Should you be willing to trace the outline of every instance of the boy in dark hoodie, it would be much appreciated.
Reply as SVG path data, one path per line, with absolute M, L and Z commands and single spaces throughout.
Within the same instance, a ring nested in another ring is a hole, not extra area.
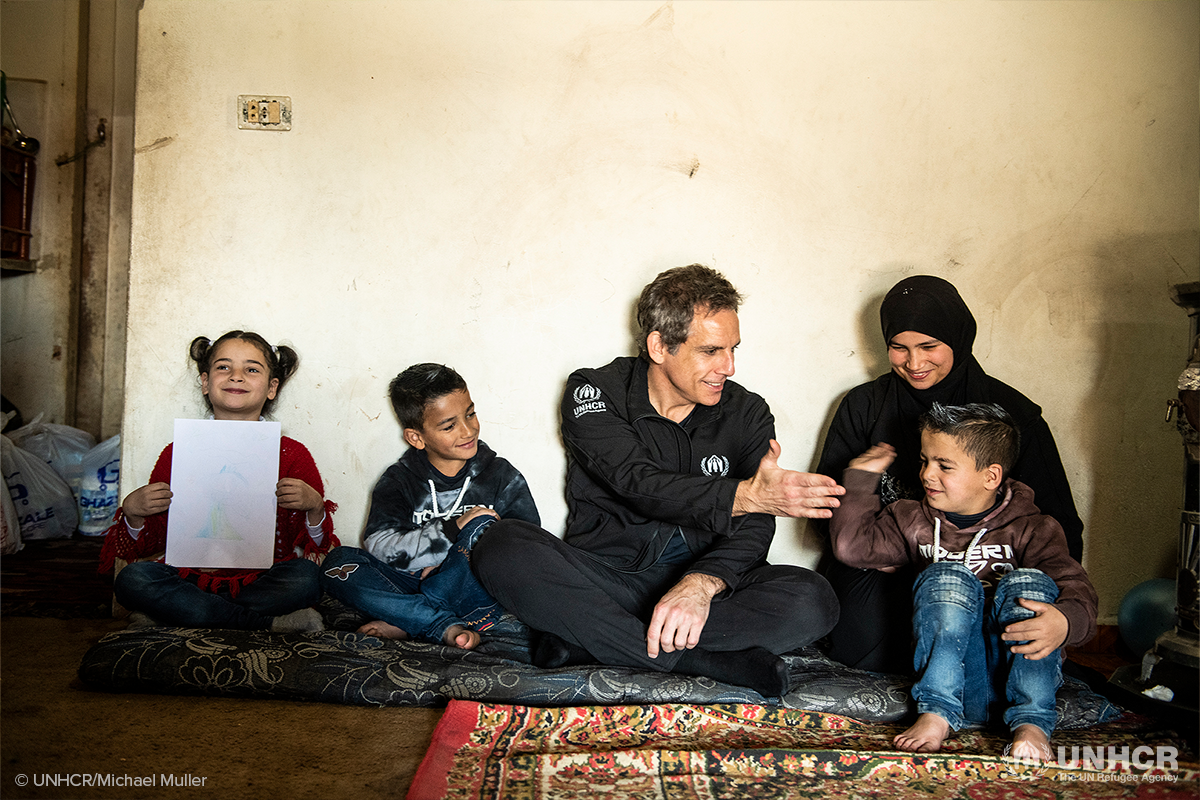
M 1002 718 L 1013 734 L 1011 756 L 1024 760 L 1050 760 L 1049 741 L 1056 723 L 1055 693 L 1061 682 L 1061 647 L 1086 643 L 1094 633 L 1098 598 L 1082 567 L 1070 557 L 1064 533 L 1056 520 L 1040 513 L 1028 486 L 1006 477 L 1019 451 L 1019 434 L 1010 416 L 998 405 L 936 405 L 920 418 L 923 501 L 900 500 L 881 510 L 876 485 L 896 453 L 890 445 L 881 442 L 850 462 L 844 477 L 846 492 L 830 523 L 831 541 L 837 558 L 851 567 L 881 569 L 913 563 L 922 570 L 914 585 L 915 682 L 912 692 L 920 717 L 894 740 L 899 749 L 915 752 L 938 751 L 951 729 L 988 720 L 989 707 L 1003 696 L 1008 702 Z
M 364 536 L 365 550 L 343 546 L 330 552 L 323 563 L 322 588 L 334 597 L 377 618 L 359 628 L 359 632 L 387 638 L 415 638 L 473 650 L 480 642 L 479 632 L 495 624 L 502 610 L 472 575 L 469 553 L 483 531 L 498 519 L 511 517 L 540 525 L 539 515 L 527 484 L 521 473 L 479 439 L 480 424 L 465 381 L 452 368 L 424 362 L 407 368 L 390 383 L 389 395 L 410 449 L 382 475 L 374 489 Z

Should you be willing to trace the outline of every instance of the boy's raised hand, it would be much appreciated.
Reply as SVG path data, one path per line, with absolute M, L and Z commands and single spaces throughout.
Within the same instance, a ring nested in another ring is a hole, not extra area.
M 135 529 L 141 528 L 144 524 L 145 517 L 166 511 L 170 505 L 172 494 L 168 483 L 160 482 L 141 487 L 128 495 L 121 506 L 129 526 Z
M 884 472 L 896 458 L 896 449 L 888 443 L 880 443 L 873 446 L 863 453 L 849 462 L 848 468 L 860 470 L 879 474 Z
M 1007 625 L 1001 638 L 1006 641 L 1017 641 L 1026 643 L 1009 648 L 1012 653 L 1021 655 L 1030 660 L 1040 660 L 1057 650 L 1065 641 L 1069 632 L 1069 622 L 1063 613 L 1052 604 L 1021 598 L 1017 599 L 1018 604 L 1035 613 L 1033 617 Z
M 291 510 L 304 511 L 308 512 L 308 525 L 315 526 L 320 524 L 324 518 L 324 497 L 303 480 L 292 478 L 283 478 L 277 484 L 276 490 L 277 504 L 281 507 Z M 312 520 L 315 515 L 317 520 Z

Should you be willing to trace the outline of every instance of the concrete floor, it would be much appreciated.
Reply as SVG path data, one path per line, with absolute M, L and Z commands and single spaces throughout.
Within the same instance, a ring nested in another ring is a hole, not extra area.
M 98 693 L 83 688 L 75 673 L 86 650 L 105 633 L 123 628 L 124 622 L 111 620 L 3 617 L 0 624 L 0 795 L 6 800 L 100 798 L 278 798 L 282 800 L 404 798 L 443 709 L 357 707 L 273 700 Z M 114 781 L 153 776 L 153 786 L 83 786 L 84 775 L 113 776 Z M 192 787 L 164 786 L 162 776 L 192 776 Z M 46 776 L 58 776 L 59 785 L 47 784 Z

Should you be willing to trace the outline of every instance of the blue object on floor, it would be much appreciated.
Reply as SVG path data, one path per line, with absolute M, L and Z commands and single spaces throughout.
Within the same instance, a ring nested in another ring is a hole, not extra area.
M 1150 579 L 1135 586 L 1123 597 L 1118 614 L 1118 627 L 1123 640 L 1133 653 L 1139 657 L 1152 647 L 1159 636 L 1175 626 L 1176 582 L 1169 579 Z

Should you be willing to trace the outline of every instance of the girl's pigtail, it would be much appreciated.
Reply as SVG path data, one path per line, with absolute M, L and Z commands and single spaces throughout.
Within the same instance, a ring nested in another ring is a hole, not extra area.
M 212 354 L 213 344 L 209 338 L 204 336 L 199 336 L 191 341 L 189 348 L 189 355 L 197 365 L 198 372 L 201 377 L 208 372 Z M 205 404 L 211 412 L 212 408 L 211 398 L 206 394 L 202 394 Z
M 294 373 L 298 367 L 299 359 L 297 352 L 292 348 L 286 345 L 277 345 L 274 349 L 274 356 L 276 360 L 277 372 L 274 377 L 278 377 L 279 381 L 280 390 L 284 384 Z
M 206 372 L 208 364 L 212 343 L 208 337 L 202 336 L 197 336 L 191 343 L 189 347 L 189 356 L 196 362 L 201 373 Z

